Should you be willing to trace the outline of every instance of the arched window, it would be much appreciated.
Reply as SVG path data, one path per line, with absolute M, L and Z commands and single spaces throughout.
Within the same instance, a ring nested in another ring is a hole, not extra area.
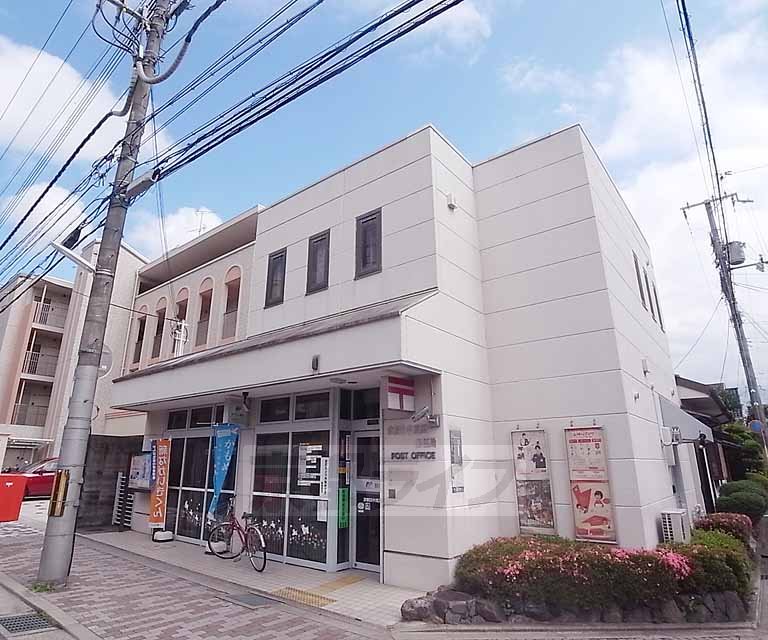
M 165 332 L 167 302 L 165 297 L 161 297 L 156 304 L 156 318 L 155 333 L 153 339 L 151 358 L 155 359 L 160 357 L 162 352 L 162 346 L 163 336 Z
M 199 314 L 196 332 L 195 346 L 203 346 L 207 344 L 208 339 L 213 290 L 213 281 L 209 276 L 202 281 L 199 290 Z
M 141 358 L 146 327 L 148 308 L 145 304 L 139 310 L 139 314 L 137 320 L 137 324 L 136 339 L 133 353 L 132 364 L 139 364 Z
M 222 339 L 232 338 L 236 335 L 239 304 L 241 276 L 240 268 L 234 265 L 227 273 L 225 279 L 226 297 L 222 327 Z

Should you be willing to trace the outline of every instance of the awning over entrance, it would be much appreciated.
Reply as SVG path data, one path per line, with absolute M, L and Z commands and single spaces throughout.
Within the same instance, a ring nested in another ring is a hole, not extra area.
M 662 421 L 665 427 L 679 429 L 682 439 L 689 441 L 697 440 L 701 434 L 704 434 L 709 441 L 713 441 L 713 434 L 710 428 L 681 409 L 676 405 L 668 400 L 660 396 L 659 398 L 662 412 Z

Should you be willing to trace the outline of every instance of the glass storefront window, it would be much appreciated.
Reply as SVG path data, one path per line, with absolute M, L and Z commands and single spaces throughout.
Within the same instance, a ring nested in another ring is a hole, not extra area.
M 277 434 L 257 434 L 256 452 L 254 462 L 254 492 L 285 494 L 287 486 L 288 450 L 289 434 L 285 433 Z
M 291 401 L 290 397 L 281 397 L 262 400 L 260 404 L 260 412 L 259 419 L 261 423 L 274 422 L 281 422 L 290 420 L 290 405 Z
M 206 473 L 208 466 L 208 461 L 210 445 L 210 437 L 186 438 L 186 453 L 183 472 L 183 487 L 203 488 L 206 484 Z
M 178 487 L 181 485 L 181 477 L 185 439 L 181 438 L 176 438 L 171 440 L 171 453 L 169 467 L 169 486 Z
M 239 441 L 235 445 L 223 486 L 223 491 L 233 491 L 235 487 L 235 481 L 237 464 L 238 448 Z M 209 460 L 208 481 L 208 489 L 213 489 L 213 479 L 214 455 L 211 455 Z M 215 447 L 215 438 L 213 438 L 214 444 Z
M 321 495 L 320 489 L 322 458 L 327 458 L 329 454 L 329 431 L 314 431 L 312 432 L 294 432 L 292 436 L 290 493 L 298 495 L 317 496 Z
M 379 388 L 372 388 L 370 389 L 357 390 L 353 392 L 353 419 L 358 420 L 379 418 Z
M 168 430 L 179 429 L 185 429 L 187 422 L 187 413 L 186 409 L 181 411 L 173 411 L 169 412 L 167 428 Z
M 177 530 L 177 535 L 186 537 L 199 539 L 201 535 L 202 526 L 204 518 L 204 500 L 205 494 L 200 491 L 196 491 L 182 490 L 179 510 Z
M 208 540 L 212 528 L 225 519 L 228 510 L 234 499 L 233 493 L 224 493 L 220 494 L 214 513 L 215 520 L 209 520 L 207 515 L 209 506 L 213 495 L 211 490 L 206 493 L 205 505 L 203 539 Z
M 165 529 L 169 531 L 175 531 L 176 519 L 178 511 L 179 491 L 175 489 L 169 489 L 168 493 L 166 511 Z
M 312 394 L 296 396 L 294 419 L 296 420 L 317 419 L 328 418 L 330 414 L 329 401 L 329 393 L 318 393 Z
M 224 420 L 224 405 L 219 405 L 215 407 L 215 424 L 223 424 Z
M 200 408 L 196 408 L 191 410 L 190 428 L 208 428 L 212 426 L 212 407 L 202 407 Z
M 300 499 L 291 499 L 289 503 L 288 547 L 288 556 L 294 558 L 322 563 L 326 562 L 327 530 L 327 501 Z
M 263 534 L 268 552 L 277 555 L 283 555 L 285 510 L 285 498 L 281 497 L 263 496 L 253 496 L 252 509 L 253 513 L 257 515 L 256 522 Z
M 352 392 L 346 389 L 341 389 L 339 396 L 339 419 L 350 420 L 352 419 Z

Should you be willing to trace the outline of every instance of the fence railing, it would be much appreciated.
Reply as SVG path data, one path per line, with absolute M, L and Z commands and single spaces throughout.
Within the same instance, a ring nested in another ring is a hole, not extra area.
M 223 317 L 222 332 L 222 339 L 231 338 L 235 336 L 237 323 L 237 310 L 225 312 Z
M 58 357 L 40 353 L 33 351 L 26 351 L 22 371 L 29 374 L 51 377 L 55 375 Z
M 47 406 L 15 404 L 12 420 L 13 424 L 33 426 L 45 426 L 46 419 L 48 410 Z
M 195 346 L 201 346 L 207 344 L 208 338 L 209 320 L 202 320 L 197 323 Z
M 35 305 L 33 316 L 33 322 L 40 324 L 60 328 L 64 328 L 67 315 L 67 307 L 39 301 L 34 303 Z

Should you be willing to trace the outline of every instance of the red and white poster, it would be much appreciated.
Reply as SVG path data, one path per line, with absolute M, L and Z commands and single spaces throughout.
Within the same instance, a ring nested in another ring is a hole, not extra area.
M 408 411 L 412 412 L 415 411 L 415 381 L 411 378 L 390 377 L 387 382 L 387 409 Z
M 566 444 L 570 477 L 570 487 L 573 509 L 576 538 L 580 540 L 611 543 L 616 542 L 616 535 L 612 502 L 612 496 L 609 484 L 604 434 L 601 426 L 569 428 L 565 430 Z
M 152 460 L 151 464 L 152 476 L 148 522 L 149 528 L 164 528 L 165 524 L 169 478 L 169 471 L 171 440 L 166 438 L 152 441 Z

